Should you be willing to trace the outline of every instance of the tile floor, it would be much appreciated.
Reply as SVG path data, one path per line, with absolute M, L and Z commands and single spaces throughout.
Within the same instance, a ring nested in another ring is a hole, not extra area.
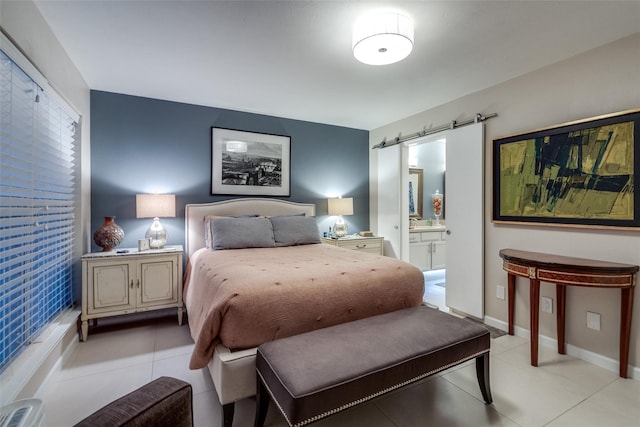
M 449 312 L 449 310 L 445 303 L 445 296 L 446 292 L 445 277 L 446 270 L 442 269 L 443 270 L 432 270 L 423 272 L 425 280 L 425 290 L 423 300 L 430 305 L 437 306 L 442 311 Z
M 551 348 L 541 347 L 539 368 L 529 366 L 529 342 L 525 339 L 507 335 L 491 341 L 491 384 L 494 403 L 488 406 L 483 403 L 476 380 L 474 363 L 469 362 L 318 422 L 316 426 L 373 427 L 455 426 L 599 426 L 638 426 L 640 418 L 640 381 L 618 379 L 616 374 L 577 359 L 557 354 Z M 80 343 L 61 370 L 51 375 L 37 397 L 44 401 L 47 425 L 51 427 L 68 427 L 111 401 L 160 376 L 175 376 L 193 385 L 195 426 L 221 426 L 221 409 L 207 370 L 190 371 L 187 366 L 193 344 L 187 326 L 177 327 L 175 315 L 165 317 L 158 317 L 90 334 L 87 342 Z M 234 427 L 249 427 L 253 425 L 254 400 L 246 399 L 237 404 Z M 286 426 L 285 422 L 272 407 L 267 418 L 268 426 Z

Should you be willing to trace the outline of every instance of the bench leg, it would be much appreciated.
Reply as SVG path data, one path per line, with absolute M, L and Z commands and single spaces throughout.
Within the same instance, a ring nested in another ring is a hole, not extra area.
M 268 410 L 270 399 L 269 394 L 258 375 L 257 385 L 256 402 L 255 423 L 255 427 L 263 427 L 266 417 Z
M 225 427 L 232 427 L 234 417 L 235 403 L 236 402 L 232 402 L 227 404 L 222 405 L 223 413 L 222 422 L 222 426 Z
M 479 356 L 475 359 L 476 365 L 476 372 L 479 386 L 484 400 L 486 404 L 490 404 L 493 402 L 491 393 L 490 386 L 489 352 Z

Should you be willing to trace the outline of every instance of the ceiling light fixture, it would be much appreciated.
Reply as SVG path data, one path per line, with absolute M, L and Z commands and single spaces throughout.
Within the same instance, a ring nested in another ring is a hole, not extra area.
M 381 11 L 367 14 L 358 19 L 354 25 L 352 47 L 355 58 L 361 62 L 371 65 L 383 65 L 390 64 L 400 61 L 408 56 L 412 50 L 414 39 L 414 31 L 412 19 L 399 12 Z

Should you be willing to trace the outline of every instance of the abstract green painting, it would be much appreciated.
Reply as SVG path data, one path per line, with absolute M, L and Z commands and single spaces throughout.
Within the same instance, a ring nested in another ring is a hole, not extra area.
M 637 146 L 640 140 L 640 112 L 636 111 L 599 117 L 495 140 L 493 145 L 494 175 L 494 198 L 493 221 L 511 221 L 550 224 L 569 224 L 591 226 L 612 226 L 633 227 L 640 226 L 638 211 L 639 200 L 635 193 L 634 178 L 638 172 L 636 153 L 640 153 Z

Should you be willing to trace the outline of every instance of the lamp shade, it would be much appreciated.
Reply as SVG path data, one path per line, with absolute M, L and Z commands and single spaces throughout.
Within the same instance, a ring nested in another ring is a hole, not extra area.
M 175 194 L 136 194 L 136 218 L 176 217 Z
M 358 19 L 354 25 L 352 42 L 353 54 L 358 61 L 371 65 L 383 65 L 395 63 L 407 57 L 412 51 L 414 39 L 414 31 L 412 19 L 402 13 L 385 11 L 367 14 Z
M 330 216 L 349 215 L 353 215 L 353 198 L 329 198 L 328 201 L 328 213 Z

